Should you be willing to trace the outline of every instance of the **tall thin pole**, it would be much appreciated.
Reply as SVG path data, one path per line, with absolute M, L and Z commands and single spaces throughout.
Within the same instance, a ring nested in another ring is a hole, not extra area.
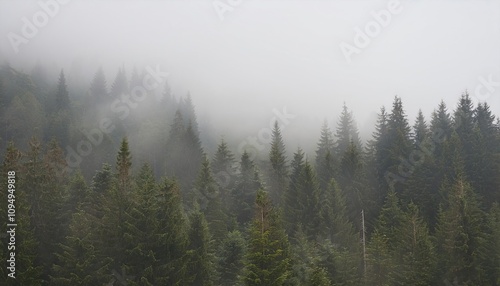
M 363 253 L 364 273 L 364 277 L 366 280 L 366 270 L 367 266 L 366 261 L 366 248 L 365 227 L 364 210 L 361 211 L 362 223 L 362 235 Z

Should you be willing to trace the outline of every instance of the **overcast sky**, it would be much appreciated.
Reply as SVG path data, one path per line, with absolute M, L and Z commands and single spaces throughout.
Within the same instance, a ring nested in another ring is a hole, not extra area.
M 317 133 L 324 117 L 332 124 L 337 118 L 344 100 L 353 111 L 361 131 L 372 131 L 375 114 L 383 104 L 389 109 L 395 95 L 401 96 L 412 125 L 418 108 L 422 108 L 427 118 L 442 98 L 453 109 L 460 95 L 467 89 L 475 100 L 486 100 L 496 114 L 500 116 L 500 1 L 343 1 L 259 1 L 255 0 L 151 1 L 73 1 L 59 5 L 59 9 L 32 38 L 17 46 L 17 54 L 8 35 L 23 35 L 24 17 L 33 23 L 33 16 L 43 10 L 36 1 L 0 1 L 0 56 L 15 67 L 31 67 L 38 61 L 69 70 L 76 61 L 92 75 L 100 64 L 109 75 L 108 82 L 112 80 L 119 66 L 125 65 L 129 72 L 134 64 L 159 66 L 170 74 L 169 80 L 176 94 L 183 95 L 190 90 L 200 117 L 223 130 L 245 125 L 246 121 L 267 122 L 273 115 L 272 108 L 282 110 L 285 105 L 288 112 L 298 115 L 289 126 L 310 129 Z M 358 30 L 372 29 L 366 47 L 356 46 L 355 39 Z M 348 60 L 341 48 L 342 43 L 358 50 Z M 386 23 L 376 24 L 376 14 L 387 15 Z M 493 87 L 477 87 L 487 80 L 493 81 Z

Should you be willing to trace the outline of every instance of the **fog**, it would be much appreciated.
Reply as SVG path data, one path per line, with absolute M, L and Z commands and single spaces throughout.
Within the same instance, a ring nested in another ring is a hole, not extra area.
M 432 110 L 443 100 L 453 110 L 460 95 L 467 90 L 475 102 L 486 101 L 494 114 L 500 114 L 500 1 L 260 1 L 254 0 L 228 1 L 65 1 L 0 1 L 0 60 L 28 73 L 38 63 L 48 67 L 49 77 L 55 82 L 60 69 L 65 69 L 70 80 L 89 83 L 98 68 L 103 66 L 109 87 L 120 67 L 124 66 L 129 78 L 133 67 L 157 66 L 169 74 L 168 81 L 176 96 L 192 95 L 202 135 L 219 140 L 220 136 L 256 136 L 276 115 L 273 109 L 292 114 L 284 132 L 285 141 L 291 143 L 290 149 L 318 138 L 322 120 L 327 119 L 330 126 L 334 129 L 344 101 L 353 112 L 362 136 L 368 138 L 373 130 L 377 113 L 382 105 L 390 110 L 395 95 L 400 96 L 412 125 L 420 107 L 429 121 Z M 36 16 L 49 2 L 52 15 L 30 37 L 22 36 L 27 21 L 37 24 Z M 366 36 L 362 46 L 356 44 L 360 31 L 371 30 L 372 36 Z M 357 50 L 347 57 L 342 42 Z M 12 40 L 13 34 L 26 39 L 19 44 Z M 384 22 L 374 23 L 381 16 Z M 491 85 L 480 87 L 489 81 Z

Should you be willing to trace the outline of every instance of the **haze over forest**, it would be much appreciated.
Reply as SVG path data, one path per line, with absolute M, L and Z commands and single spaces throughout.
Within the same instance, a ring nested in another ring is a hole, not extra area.
M 427 117 L 441 100 L 453 107 L 457 98 L 467 89 L 475 101 L 475 89 L 481 82 L 478 77 L 500 81 L 499 61 L 500 31 L 499 3 L 495 1 L 439 1 L 402 1 L 398 14 L 393 14 L 388 25 L 348 62 L 339 46 L 343 42 L 353 45 L 356 27 L 362 29 L 375 18 L 371 13 L 387 9 L 387 1 L 286 1 L 242 1 L 231 10 L 218 13 L 214 6 L 219 1 L 127 1 L 121 5 L 113 1 L 68 1 L 26 44 L 20 44 L 16 54 L 7 36 L 11 32 L 22 36 L 23 16 L 30 20 L 40 8 L 36 1 L 0 1 L 0 33 L 5 38 L 0 43 L 0 59 L 29 73 L 37 62 L 47 69 L 49 79 L 55 81 L 62 67 L 66 72 L 70 91 L 78 83 L 88 86 L 97 68 L 103 67 L 110 86 L 120 66 L 124 66 L 129 78 L 134 66 L 158 65 L 169 74 L 168 80 L 176 97 L 184 96 L 189 90 L 193 98 L 202 129 L 217 137 L 257 133 L 273 116 L 272 109 L 287 107 L 288 112 L 301 117 L 288 125 L 284 136 L 294 144 L 299 142 L 297 134 L 316 137 L 323 119 L 334 125 L 340 114 L 343 102 L 352 110 L 363 137 L 368 139 L 373 130 L 377 112 L 381 106 L 390 106 L 395 95 L 402 97 L 408 117 L 413 121 L 420 107 Z M 498 87 L 487 100 L 495 114 L 500 112 L 500 93 Z M 84 92 L 75 90 L 70 96 L 83 96 Z M 212 123 L 218 129 L 210 130 Z
M 500 1 L 291 1 L 231 0 L 179 1 L 82 1 L 76 0 L 0 1 L 0 171 L 0 213 L 2 225 L 0 245 L 0 284 L 10 285 L 316 285 L 500 285 Z

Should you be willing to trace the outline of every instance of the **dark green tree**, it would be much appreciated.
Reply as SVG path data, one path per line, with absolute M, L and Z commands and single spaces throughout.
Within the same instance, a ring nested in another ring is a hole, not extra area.
M 411 130 L 403 108 L 402 102 L 400 98 L 396 96 L 393 103 L 393 107 L 388 122 L 388 131 L 387 135 L 388 145 L 388 168 L 385 174 L 386 181 L 388 188 L 393 188 L 396 192 L 401 193 L 404 187 L 404 182 L 405 178 L 411 176 L 413 166 L 411 167 L 401 168 L 403 160 L 409 158 L 413 145 L 410 136 L 410 132 Z M 389 176 L 396 176 L 404 178 L 403 180 L 394 180 Z
M 453 130 L 452 121 L 451 117 L 444 102 L 445 101 L 441 101 L 438 107 L 438 109 L 433 111 L 430 126 L 430 135 L 433 140 L 437 142 L 434 153 L 439 156 L 442 152 L 442 148 L 441 143 L 446 140 L 450 138 Z
M 193 203 L 200 205 L 208 223 L 209 229 L 215 240 L 220 241 L 224 238 L 227 232 L 227 226 L 228 222 L 226 206 L 222 204 L 221 194 L 220 193 L 219 188 L 213 176 L 208 158 L 204 156 L 198 176 L 195 183 L 195 187 L 193 195 Z
M 188 233 L 189 243 L 187 254 L 188 255 L 187 274 L 187 279 L 190 285 L 213 285 L 214 279 L 214 257 L 211 246 L 211 240 L 207 223 L 202 212 L 197 209 L 190 215 L 190 228 Z
M 224 206 L 228 207 L 234 204 L 230 195 L 230 190 L 234 188 L 235 178 L 236 171 L 235 164 L 234 154 L 230 151 L 228 146 L 226 142 L 222 139 L 218 146 L 217 151 L 214 156 L 211 166 L 214 177 L 217 183 L 220 187 L 220 194 L 222 202 Z
M 484 270 L 483 258 L 485 235 L 485 227 L 484 214 L 481 209 L 475 193 L 468 182 L 460 175 L 450 186 L 444 186 L 444 192 L 447 194 L 445 202 L 440 209 L 436 234 L 439 255 L 440 275 L 443 280 L 452 281 L 456 281 L 461 285 L 484 285 L 486 281 Z
M 304 207 L 303 207 L 305 202 L 302 201 L 303 195 L 301 194 L 303 190 L 301 184 L 302 174 L 304 170 L 304 154 L 301 148 L 298 148 L 291 163 L 291 171 L 289 187 L 287 189 L 284 198 L 284 209 L 285 225 L 287 230 L 289 234 L 295 234 L 300 226 L 303 229 L 301 222 L 302 220 L 302 214 Z
M 500 285 L 500 208 L 498 203 L 494 203 L 490 209 L 489 213 L 487 217 L 488 228 L 487 237 L 486 253 L 488 253 L 487 260 L 486 274 L 488 281 L 486 284 L 491 285 Z
M 386 112 L 384 107 L 382 107 L 377 119 L 375 130 L 372 136 L 372 140 L 370 140 L 368 144 L 369 164 L 369 174 L 373 174 L 371 178 L 372 185 L 374 185 L 376 196 L 376 204 L 379 208 L 383 203 L 383 199 L 388 188 L 388 184 L 386 180 L 386 172 L 389 167 L 388 130 L 388 115 Z
M 364 172 L 363 159 L 361 156 L 361 152 L 353 141 L 351 143 L 342 155 L 340 163 L 340 169 L 338 179 L 339 186 L 345 195 L 346 200 L 347 212 L 350 221 L 356 222 L 356 226 L 361 227 L 359 223 L 360 222 L 359 215 L 361 210 L 370 208 L 370 198 L 367 191 L 366 180 Z
M 248 248 L 246 256 L 244 281 L 245 285 L 284 285 L 290 274 L 290 262 L 289 245 L 288 240 L 277 213 L 274 209 L 267 193 L 263 190 L 259 190 L 256 199 L 256 210 L 255 217 L 250 227 L 249 232 Z
M 232 192 L 232 196 L 234 197 L 234 206 L 231 211 L 236 214 L 238 223 L 243 226 L 250 222 L 254 213 L 254 207 L 257 190 L 262 188 L 262 182 L 260 181 L 259 174 L 252 160 L 250 160 L 249 154 L 245 151 L 241 156 L 239 173 L 236 177 L 235 187 Z
M 437 264 L 437 258 L 433 241 L 426 224 L 419 214 L 416 204 L 410 203 L 403 216 L 403 222 L 400 227 L 400 236 L 397 242 L 397 249 L 394 256 L 398 266 L 395 269 L 394 275 L 400 285 L 432 285 L 434 282 Z
M 333 177 L 334 173 L 334 168 L 335 164 L 334 160 L 334 147 L 333 136 L 329 128 L 326 119 L 322 125 L 320 138 L 317 144 L 315 164 L 318 176 L 318 180 L 321 188 L 325 188 Z
M 281 204 L 283 195 L 287 187 L 287 180 L 288 172 L 286 164 L 286 160 L 285 147 L 282 137 L 280 128 L 276 120 L 272 131 L 271 148 L 269 154 L 269 160 L 271 164 L 271 168 L 269 172 L 270 191 L 269 192 L 271 198 L 274 204 L 279 205 Z
M 500 201 L 500 194 L 494 191 L 500 189 L 500 178 L 498 175 L 500 171 L 500 153 L 498 149 L 500 142 L 497 137 L 498 132 L 494 123 L 495 117 L 491 112 L 487 103 L 479 103 L 475 111 L 475 126 L 472 139 L 473 148 L 471 156 L 472 165 L 473 163 L 471 174 L 469 174 L 471 184 L 476 191 L 482 198 L 483 205 L 488 209 L 494 201 Z
M 229 286 L 236 285 L 240 282 L 243 268 L 243 261 L 246 250 L 246 242 L 241 232 L 237 230 L 228 232 L 226 237 L 220 245 L 217 254 L 217 265 L 218 273 L 220 273 L 219 282 L 220 285 Z
M 417 118 L 413 127 L 413 139 L 415 148 L 418 148 L 422 142 L 427 139 L 429 135 L 429 131 L 423 114 L 421 110 L 419 110 Z
M 344 152 L 348 149 L 351 142 L 353 142 L 359 148 L 361 148 L 361 143 L 355 121 L 354 120 L 352 112 L 349 111 L 345 103 L 344 103 L 342 111 L 340 117 L 335 135 L 337 139 L 334 149 L 334 153 L 337 157 L 341 157 Z
M 55 97 L 55 111 L 57 112 L 63 110 L 67 110 L 70 108 L 70 104 L 69 95 L 67 88 L 65 76 L 63 70 L 61 70 L 59 77 L 59 79 L 56 96 Z
M 158 285 L 185 285 L 188 283 L 185 279 L 187 268 L 187 261 L 186 252 L 189 241 L 187 235 L 187 225 L 184 212 L 182 205 L 181 194 L 176 182 L 165 179 L 159 184 L 159 192 L 158 201 L 160 205 L 156 216 L 159 222 L 158 232 L 159 234 L 158 239 L 162 242 L 154 247 L 154 251 L 158 256 L 158 260 L 164 264 L 159 269 L 159 273 L 166 278 L 157 282 Z
M 25 163 L 23 172 L 26 174 L 26 180 L 22 188 L 26 190 L 27 199 L 31 221 L 35 236 L 39 243 L 38 245 L 36 265 L 40 265 L 43 269 L 43 279 L 48 282 L 52 266 L 56 258 L 55 254 L 59 251 L 58 244 L 62 242 L 66 232 L 67 220 L 67 216 L 62 212 L 67 196 L 66 190 L 64 186 L 64 177 L 53 168 L 58 162 L 63 161 L 63 152 L 54 140 L 48 147 L 47 154 L 42 158 L 42 144 L 35 137 L 29 142 L 30 150 L 27 155 L 28 161 Z
M 38 242 L 35 237 L 29 214 L 29 208 L 30 202 L 23 186 L 28 183 L 25 176 L 21 160 L 22 156 L 21 152 L 15 148 L 14 143 L 10 142 L 7 147 L 1 168 L 2 180 L 0 183 L 0 196 L 4 203 L 0 204 L 0 210 L 6 216 L 8 212 L 8 207 L 7 203 L 13 203 L 16 211 L 14 221 L 2 220 L 2 228 L 6 231 L 10 229 L 6 223 L 14 223 L 18 225 L 15 228 L 15 245 L 10 243 L 9 234 L 1 237 L 0 244 L 0 254 L 4 259 L 0 273 L 0 280 L 3 285 L 42 285 L 42 269 L 36 262 L 38 247 Z M 7 261 L 10 256 L 11 251 L 15 253 L 15 279 L 7 276 L 10 271 L 6 268 L 11 266 Z M 9 184 L 14 185 L 9 187 Z

